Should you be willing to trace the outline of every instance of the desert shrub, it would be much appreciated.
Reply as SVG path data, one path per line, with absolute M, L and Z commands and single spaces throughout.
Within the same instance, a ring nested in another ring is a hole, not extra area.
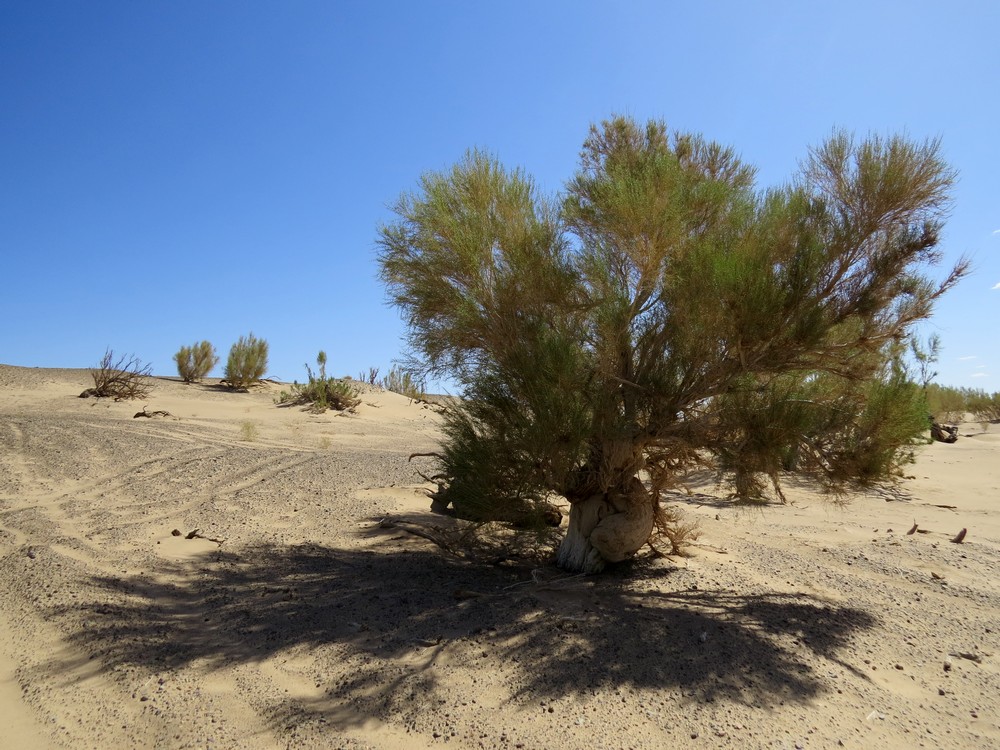
M 174 356 L 179 375 L 186 384 L 202 379 L 215 367 L 219 360 L 214 347 L 209 341 L 205 340 L 188 347 L 183 345 Z
M 245 390 L 250 386 L 258 382 L 265 374 L 268 364 L 268 344 L 266 340 L 257 338 L 251 333 L 245 337 L 241 336 L 230 350 L 224 372 L 224 382 L 232 389 Z
M 385 389 L 405 396 L 413 400 L 423 400 L 426 396 L 425 391 L 426 385 L 425 381 L 415 379 L 411 372 L 395 365 L 378 384 Z
M 80 396 L 110 397 L 117 401 L 147 397 L 153 388 L 149 379 L 152 365 L 144 364 L 132 354 L 116 358 L 113 350 L 109 348 L 96 368 L 91 369 L 91 375 L 95 386 L 84 391 Z
M 943 160 L 938 142 L 874 136 L 859 141 L 840 131 L 809 152 L 798 174 L 771 190 L 755 183 L 755 171 L 730 148 L 652 121 L 642 124 L 620 116 L 591 129 L 574 174 L 559 197 L 542 197 L 530 177 L 477 150 L 448 171 L 428 174 L 396 203 L 396 220 L 379 230 L 380 272 L 392 298 L 402 309 L 421 371 L 452 380 L 463 398 L 445 413 L 441 499 L 490 519 L 539 505 L 554 493 L 570 502 L 570 520 L 557 560 L 566 569 L 591 573 L 638 553 L 655 528 L 664 536 L 676 522 L 659 514 L 661 490 L 713 455 L 745 485 L 736 494 L 760 494 L 753 477 L 777 478 L 785 465 L 811 475 L 832 489 L 892 474 L 911 448 L 918 395 L 891 363 L 900 354 L 886 342 L 905 341 L 915 325 L 930 317 L 936 300 L 968 273 L 964 258 L 936 281 L 924 271 L 940 259 L 939 236 L 955 174 Z
M 322 413 L 329 409 L 341 411 L 347 410 L 352 411 L 360 402 L 357 389 L 348 382 L 327 376 L 326 371 L 326 352 L 320 351 L 317 357 L 318 374 L 314 374 L 310 366 L 306 364 L 308 379 L 305 384 L 293 383 L 290 392 L 282 391 L 276 400 L 279 405 L 305 405 L 314 413 Z
M 376 367 L 369 367 L 367 374 L 363 372 L 359 372 L 358 379 L 359 381 L 371 385 L 378 385 L 378 377 L 380 369 Z

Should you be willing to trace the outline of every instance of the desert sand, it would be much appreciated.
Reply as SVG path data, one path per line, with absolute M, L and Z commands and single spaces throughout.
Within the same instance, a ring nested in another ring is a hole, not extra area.
M 430 514 L 421 472 L 433 471 L 432 459 L 407 457 L 438 447 L 440 418 L 431 407 L 368 388 L 355 415 L 275 407 L 273 383 L 244 394 L 159 377 L 147 401 L 122 403 L 76 397 L 90 382 L 87 370 L 44 370 L 0 366 L 0 747 L 5 748 L 709 748 L 1000 748 L 1000 431 L 966 423 L 956 445 L 926 445 L 898 489 L 855 495 L 844 507 L 789 479 L 787 505 L 751 510 L 734 507 L 710 480 L 669 498 L 702 533 L 687 558 L 635 561 L 597 577 L 568 576 L 551 567 L 513 558 L 491 566 L 454 558 L 395 521 L 443 525 L 449 520 Z M 144 406 L 170 416 L 132 418 Z M 949 541 L 964 527 L 969 531 L 961 545 Z

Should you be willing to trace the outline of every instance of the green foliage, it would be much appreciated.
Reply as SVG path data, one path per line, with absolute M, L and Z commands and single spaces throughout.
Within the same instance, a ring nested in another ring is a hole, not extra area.
M 327 376 L 326 371 L 327 358 L 324 351 L 320 351 L 317 357 L 318 375 L 314 374 L 310 366 L 305 364 L 309 380 L 305 384 L 293 383 L 290 392 L 282 391 L 277 400 L 278 405 L 306 405 L 313 413 L 322 413 L 329 409 L 341 411 L 347 410 L 352 411 L 360 402 L 357 389 L 347 382 Z
M 968 391 L 950 386 L 945 386 L 931 382 L 926 389 L 926 397 L 928 412 L 934 421 L 940 423 L 951 423 L 961 421 L 966 411 L 973 411 L 967 407 Z
M 405 396 L 413 400 L 423 400 L 426 396 L 425 392 L 426 386 L 424 381 L 416 379 L 410 371 L 394 366 L 378 383 L 382 388 Z M 372 382 L 377 376 L 377 370 L 371 370 L 368 377 Z
M 677 483 L 687 469 L 713 455 L 735 478 L 739 496 L 760 496 L 760 475 L 777 482 L 781 469 L 791 465 L 832 486 L 891 474 L 918 427 L 913 417 L 919 398 L 894 363 L 912 325 L 930 316 L 934 302 L 967 272 L 963 260 L 937 285 L 920 272 L 939 260 L 937 241 L 954 174 L 940 158 L 938 143 L 874 137 L 859 142 L 839 131 L 811 152 L 799 174 L 786 186 L 760 191 L 752 170 L 729 149 L 694 135 L 669 133 L 665 124 L 616 118 L 592 129 L 561 203 L 539 196 L 530 178 L 475 150 L 449 172 L 424 175 L 419 190 L 398 200 L 396 222 L 380 229 L 380 274 L 409 323 L 410 343 L 430 373 L 457 381 L 465 400 L 446 412 L 444 463 L 448 498 L 477 517 L 508 513 L 511 504 L 538 505 L 550 493 L 562 494 L 577 508 L 596 496 L 612 514 L 659 502 L 659 488 Z
M 241 336 L 237 342 L 231 346 L 224 372 L 224 382 L 231 388 L 235 390 L 245 390 L 260 381 L 267 369 L 268 363 L 268 344 L 266 340 L 258 339 L 251 333 L 245 337 Z
M 219 360 L 214 347 L 209 341 L 205 340 L 188 347 L 183 345 L 174 356 L 179 375 L 186 384 L 202 379 L 215 367 Z
M 927 389 L 928 410 L 935 422 L 943 423 L 953 423 L 962 421 L 967 413 L 971 414 L 976 422 L 993 422 L 1000 421 L 1000 393 L 990 394 L 981 389 L 959 388 L 931 383 Z
M 1000 422 L 1000 393 L 989 394 L 981 390 L 970 390 L 965 392 L 965 410 L 972 413 L 977 422 Z
M 778 497 L 785 500 L 779 484 L 781 471 L 796 471 L 817 477 L 831 490 L 838 491 L 850 483 L 864 485 L 900 475 L 902 466 L 912 460 L 912 446 L 921 443 L 929 426 L 925 390 L 913 382 L 900 357 L 899 347 L 893 342 L 868 357 L 880 367 L 868 379 L 852 379 L 825 372 L 789 373 L 770 381 L 738 384 L 732 391 L 713 400 L 722 437 L 715 448 L 722 469 L 733 474 L 734 496 L 745 503 L 767 501 L 763 477 L 769 478 Z

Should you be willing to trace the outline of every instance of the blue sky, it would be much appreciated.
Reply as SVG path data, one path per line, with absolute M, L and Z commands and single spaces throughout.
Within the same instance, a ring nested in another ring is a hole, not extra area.
M 271 342 L 271 375 L 287 380 L 304 377 L 303 363 L 325 348 L 331 373 L 355 375 L 373 365 L 386 369 L 403 352 L 403 326 L 377 279 L 374 244 L 378 225 L 393 218 L 388 207 L 426 171 L 448 168 L 471 147 L 484 148 L 533 175 L 544 190 L 555 193 L 572 173 L 588 126 L 615 113 L 658 119 L 730 144 L 758 168 L 762 186 L 785 182 L 808 150 L 836 128 L 942 138 L 945 156 L 961 174 L 942 244 L 947 264 L 969 254 L 976 271 L 942 302 L 924 333 L 938 333 L 943 343 L 938 382 L 1000 391 L 1000 43 L 1000 2 L 976 2 L 617 2 L 236 2 L 32 2 L 0 5 L 0 362 L 25 366 L 82 367 L 94 365 L 108 346 L 151 362 L 157 374 L 174 374 L 172 355 L 182 345 L 209 338 L 223 355 L 240 335 L 251 331 Z

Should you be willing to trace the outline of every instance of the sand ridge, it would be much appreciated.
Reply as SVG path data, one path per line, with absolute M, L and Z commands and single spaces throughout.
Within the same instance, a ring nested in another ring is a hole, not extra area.
M 314 414 L 273 405 L 279 384 L 243 394 L 161 378 L 145 403 L 75 398 L 89 384 L 86 370 L 40 370 L 0 366 L 0 715 L 0 745 L 15 747 L 412 748 L 907 747 L 982 748 L 1000 745 L 998 636 L 1000 601 L 999 433 L 966 424 L 958 444 L 925 447 L 899 492 L 863 494 L 842 508 L 791 481 L 788 505 L 756 511 L 734 508 L 709 481 L 668 499 L 701 525 L 702 536 L 689 559 L 638 563 L 597 578 L 567 576 L 554 569 L 476 565 L 446 556 L 426 540 L 379 521 L 389 516 L 432 522 L 418 472 L 433 469 L 431 459 L 407 457 L 438 447 L 440 418 L 431 407 L 367 388 L 356 414 Z M 143 405 L 171 416 L 133 419 Z M 962 528 L 969 528 L 964 545 L 948 541 Z

